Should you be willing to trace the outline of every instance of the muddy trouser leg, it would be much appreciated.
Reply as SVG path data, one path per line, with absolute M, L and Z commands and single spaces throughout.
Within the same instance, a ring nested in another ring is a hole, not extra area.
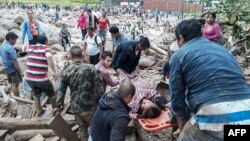
M 223 132 L 215 132 L 211 131 L 199 130 L 199 128 L 195 126 L 193 126 L 190 122 L 189 120 L 185 125 L 177 140 L 178 141 L 222 141 L 224 136 Z
M 62 37 L 62 45 L 64 49 L 64 52 L 66 52 L 66 48 L 67 44 L 66 37 Z
M 93 119 L 95 111 L 95 109 L 91 110 L 91 111 L 78 114 L 75 114 L 75 118 L 77 122 L 79 125 L 79 136 L 81 139 L 81 141 L 88 141 L 88 134 L 89 136 L 88 126 L 89 128 L 91 124 L 91 120 Z
M 68 37 L 69 36 L 65 37 L 66 42 L 66 46 L 68 44 L 70 46 L 71 46 L 69 41 Z

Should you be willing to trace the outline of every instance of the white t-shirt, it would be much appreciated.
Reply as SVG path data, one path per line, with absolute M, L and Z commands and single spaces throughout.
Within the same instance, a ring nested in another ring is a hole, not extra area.
M 97 45 L 102 43 L 102 41 L 99 35 L 98 37 L 95 33 L 93 37 L 91 37 L 87 34 L 85 38 L 84 43 L 87 43 L 87 47 L 86 51 L 87 55 L 92 56 L 97 55 L 100 51 L 99 46 Z M 95 37 L 96 35 L 97 37 L 97 42 L 98 44 L 96 44 Z
M 97 11 L 93 14 L 97 17 L 98 20 L 102 15 L 101 12 Z

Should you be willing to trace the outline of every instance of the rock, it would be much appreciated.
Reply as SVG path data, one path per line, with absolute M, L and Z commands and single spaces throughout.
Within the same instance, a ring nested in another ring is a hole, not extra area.
M 1 27 L 0 28 L 0 32 L 1 30 L 0 35 L 0 43 L 4 42 L 5 38 L 5 35 L 9 32 L 7 30 Z
M 22 24 L 24 20 L 23 16 L 19 16 L 14 19 L 14 23 L 19 24 L 17 25 L 21 25 Z
M 50 17 L 54 18 L 56 16 L 52 13 L 46 13 L 47 18 L 48 17 Z
M 20 30 L 13 28 L 15 29 L 10 30 L 10 32 L 13 32 L 17 34 L 20 39 L 22 35 L 22 32 Z
M 48 17 L 47 17 L 43 15 L 38 15 L 37 18 L 40 22 L 48 23 L 49 21 Z
M 59 52 L 63 52 L 64 51 L 62 46 L 60 44 L 56 44 L 50 47 L 53 53 L 53 51 Z
M 36 18 L 38 19 L 36 20 L 43 21 L 42 19 L 44 18 L 40 15 L 39 14 Z
M 60 20 L 58 20 L 55 25 L 57 26 L 55 27 L 62 27 L 62 21 Z
M 1 25 L 3 28 L 9 31 L 12 29 L 16 28 L 19 26 L 17 24 L 12 22 L 13 21 L 7 20 L 6 20 L 2 22 Z
M 141 56 L 141 58 L 139 62 L 139 67 L 142 68 L 147 68 L 153 66 L 155 63 L 155 58 L 152 56 Z
M 7 117 L 16 117 L 17 115 L 17 104 L 15 100 L 11 98 L 7 95 L 5 93 L 5 95 L 1 92 L 4 92 L 3 88 L 2 86 L 0 89 L 3 90 L 3 91 L 0 92 L 0 96 L 2 97 L 0 100 L 0 118 Z
M 55 38 L 49 38 L 48 41 L 48 45 L 51 46 L 55 45 L 56 44 L 60 44 L 60 42 L 58 38 L 54 37 Z
M 179 48 L 177 41 L 176 41 L 174 42 L 170 45 L 170 46 L 171 51 L 175 51 L 174 52 L 178 50 Z
M 65 11 L 64 13 L 63 11 L 62 17 L 65 17 L 69 15 L 69 13 Z
M 175 35 L 172 33 L 165 33 L 164 32 L 163 37 L 164 42 L 166 42 L 170 43 L 174 42 L 175 38 Z

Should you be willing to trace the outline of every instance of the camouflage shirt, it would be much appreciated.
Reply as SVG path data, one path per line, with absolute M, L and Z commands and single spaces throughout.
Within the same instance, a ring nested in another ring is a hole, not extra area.
M 96 107 L 96 99 L 100 97 L 104 92 L 102 85 L 102 81 L 94 66 L 95 65 L 86 64 L 80 61 L 79 61 L 72 64 L 62 72 L 61 80 L 59 90 L 59 94 L 57 98 L 57 106 L 62 106 L 64 103 L 64 99 L 67 88 L 68 87 L 70 88 L 71 94 L 71 107 L 74 113 L 76 113 L 87 112 Z

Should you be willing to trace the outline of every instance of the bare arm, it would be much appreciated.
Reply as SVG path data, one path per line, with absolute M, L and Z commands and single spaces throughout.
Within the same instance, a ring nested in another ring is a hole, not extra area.
M 15 59 L 14 58 L 13 63 L 15 67 L 20 73 L 22 76 L 22 73 L 17 59 Z
M 106 84 L 110 85 L 112 87 L 117 86 L 119 83 L 119 81 L 113 80 L 110 75 L 109 73 L 102 73 L 102 76 Z
M 100 47 L 100 57 L 102 55 L 104 47 L 103 47 L 101 43 L 97 45 Z
M 51 56 L 47 58 L 48 60 L 48 64 L 51 69 L 53 73 L 56 73 L 56 71 L 53 60 L 52 56 Z
M 83 52 L 85 54 L 87 47 L 87 43 L 85 42 L 84 41 Z
M 23 48 L 18 46 L 14 46 L 15 49 L 21 52 L 23 52 Z
M 51 69 L 53 73 L 53 76 L 55 80 L 58 80 L 58 75 L 56 71 L 55 67 L 52 56 L 48 56 L 50 57 L 47 57 L 48 61 L 48 64 Z

